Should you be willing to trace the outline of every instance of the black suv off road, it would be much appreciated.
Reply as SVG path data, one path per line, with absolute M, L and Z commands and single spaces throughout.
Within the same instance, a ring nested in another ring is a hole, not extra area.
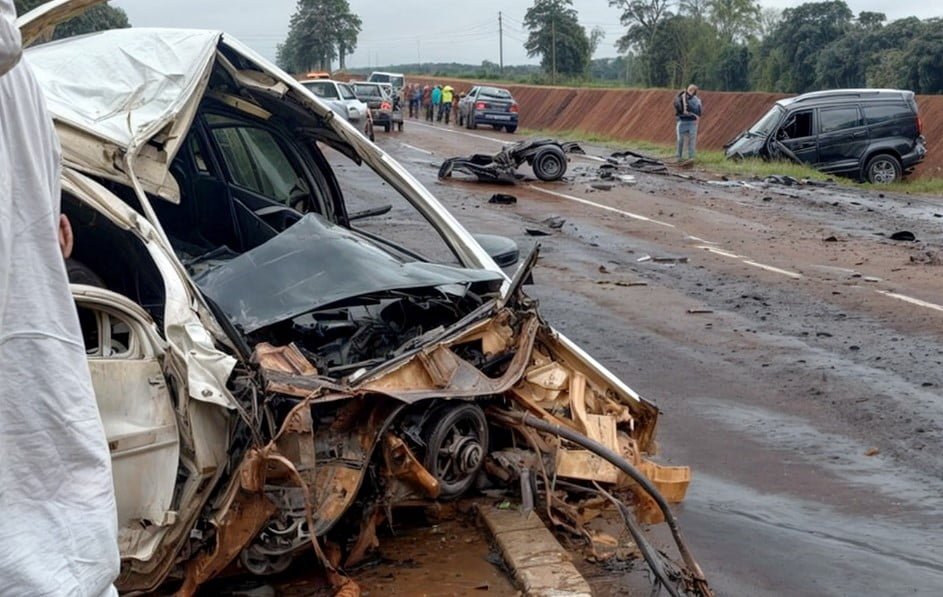
M 755 125 L 724 146 L 727 158 L 761 157 L 767 159 L 787 159 L 808 164 L 824 172 L 839 174 L 874 183 L 888 183 L 897 181 L 925 157 L 926 149 L 914 93 L 906 90 L 845 89 L 809 93 L 778 101 Z

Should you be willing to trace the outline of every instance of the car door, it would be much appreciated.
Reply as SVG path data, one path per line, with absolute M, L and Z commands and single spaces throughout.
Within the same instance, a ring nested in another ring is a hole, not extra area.
M 148 561 L 155 553 L 161 533 L 176 523 L 177 516 L 173 503 L 180 456 L 180 442 L 170 386 L 165 376 L 164 345 L 153 322 L 145 311 L 124 296 L 104 289 L 84 286 L 72 286 L 80 320 L 90 373 L 111 456 L 119 527 L 119 544 L 122 557 Z
M 869 134 L 857 104 L 847 104 L 839 106 L 818 108 L 818 168 L 827 172 L 840 172 L 859 171 L 861 167 L 860 162 L 869 144 Z
M 473 106 L 476 99 L 479 87 L 475 85 L 460 101 L 460 111 L 466 119 L 470 114 L 470 107 Z
M 812 165 L 818 163 L 817 137 L 815 133 L 815 109 L 810 109 L 793 111 L 787 115 L 775 135 L 775 139 L 780 143 L 800 161 Z

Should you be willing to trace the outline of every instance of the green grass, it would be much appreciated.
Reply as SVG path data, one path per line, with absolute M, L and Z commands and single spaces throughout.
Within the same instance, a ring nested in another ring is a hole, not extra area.
M 735 161 L 726 159 L 722 151 L 700 150 L 694 163 L 694 167 L 711 173 L 739 179 L 764 178 L 771 175 L 784 175 L 799 179 L 810 179 L 823 181 L 829 179 L 842 186 L 860 188 L 864 190 L 877 190 L 895 193 L 943 196 L 943 178 L 934 178 L 906 179 L 902 182 L 881 186 L 859 183 L 847 178 L 822 173 L 810 167 L 789 162 L 770 162 L 757 159 L 751 159 Z M 674 160 L 675 146 L 639 140 L 626 140 L 600 134 L 575 130 L 561 132 L 544 129 L 522 129 L 521 134 L 528 136 L 553 138 L 601 145 L 611 150 L 628 149 L 655 158 L 670 161 Z

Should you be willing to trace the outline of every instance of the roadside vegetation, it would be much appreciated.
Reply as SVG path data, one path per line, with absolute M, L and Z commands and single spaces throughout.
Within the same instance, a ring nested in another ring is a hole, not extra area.
M 799 180 L 806 179 L 821 181 L 831 180 L 837 184 L 845 187 L 884 191 L 892 193 L 943 196 L 943 178 L 905 178 L 902 182 L 881 186 L 859 183 L 847 178 L 826 174 L 807 166 L 784 161 L 765 161 L 760 159 L 730 160 L 725 158 L 723 151 L 709 150 L 699 150 L 693 167 L 713 174 L 739 180 L 762 179 L 771 175 L 789 176 Z M 627 140 L 599 134 L 576 131 L 555 131 L 544 129 L 521 129 L 520 134 L 532 137 L 547 137 L 580 142 L 602 146 L 613 151 L 630 150 L 671 164 L 675 159 L 675 148 L 673 144 L 660 144 L 642 140 Z
M 485 60 L 479 65 L 446 63 L 402 64 L 385 68 L 399 72 L 506 82 L 510 83 L 679 89 L 691 82 L 706 90 L 799 93 L 820 89 L 876 87 L 909 89 L 919 94 L 943 94 L 943 19 L 910 17 L 889 21 L 884 13 L 863 11 L 855 15 L 844 0 L 807 2 L 782 10 L 761 6 L 757 0 L 609 0 L 622 11 L 619 28 L 624 33 L 616 39 L 606 39 L 606 29 L 582 26 L 572 0 L 534 0 L 520 21 L 514 10 L 505 12 L 505 30 L 527 50 L 529 57 L 539 59 L 540 65 L 504 66 Z M 616 47 L 618 57 L 591 59 L 597 47 Z

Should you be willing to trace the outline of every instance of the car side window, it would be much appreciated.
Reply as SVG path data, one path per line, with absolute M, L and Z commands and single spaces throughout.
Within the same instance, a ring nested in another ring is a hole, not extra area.
M 133 348 L 132 329 L 129 323 L 109 313 L 95 309 L 76 305 L 86 350 L 87 358 L 94 359 L 133 358 Z
M 861 125 L 861 118 L 857 106 L 851 106 L 849 107 L 825 108 L 820 109 L 819 120 L 820 118 L 820 133 L 826 133 L 846 129 L 853 128 Z
M 220 148 L 234 184 L 282 203 L 288 203 L 291 198 L 296 195 L 309 193 L 304 176 L 299 172 L 271 132 L 261 128 L 248 126 L 230 126 L 226 127 L 213 127 L 212 132 L 213 136 Z
M 785 125 L 780 129 L 786 138 L 792 139 L 812 136 L 813 132 L 813 110 L 806 110 L 793 113 L 787 117 Z
M 875 105 L 865 105 L 863 108 L 865 123 L 869 125 L 879 124 L 900 119 L 913 118 L 913 113 L 908 106 L 901 104 L 877 104 Z
M 345 100 L 351 100 L 356 99 L 356 96 L 348 85 L 340 84 L 339 86 L 341 98 Z
M 337 91 L 334 85 L 329 83 L 315 83 L 310 86 L 313 91 L 320 97 L 331 99 L 337 99 L 339 96 Z

